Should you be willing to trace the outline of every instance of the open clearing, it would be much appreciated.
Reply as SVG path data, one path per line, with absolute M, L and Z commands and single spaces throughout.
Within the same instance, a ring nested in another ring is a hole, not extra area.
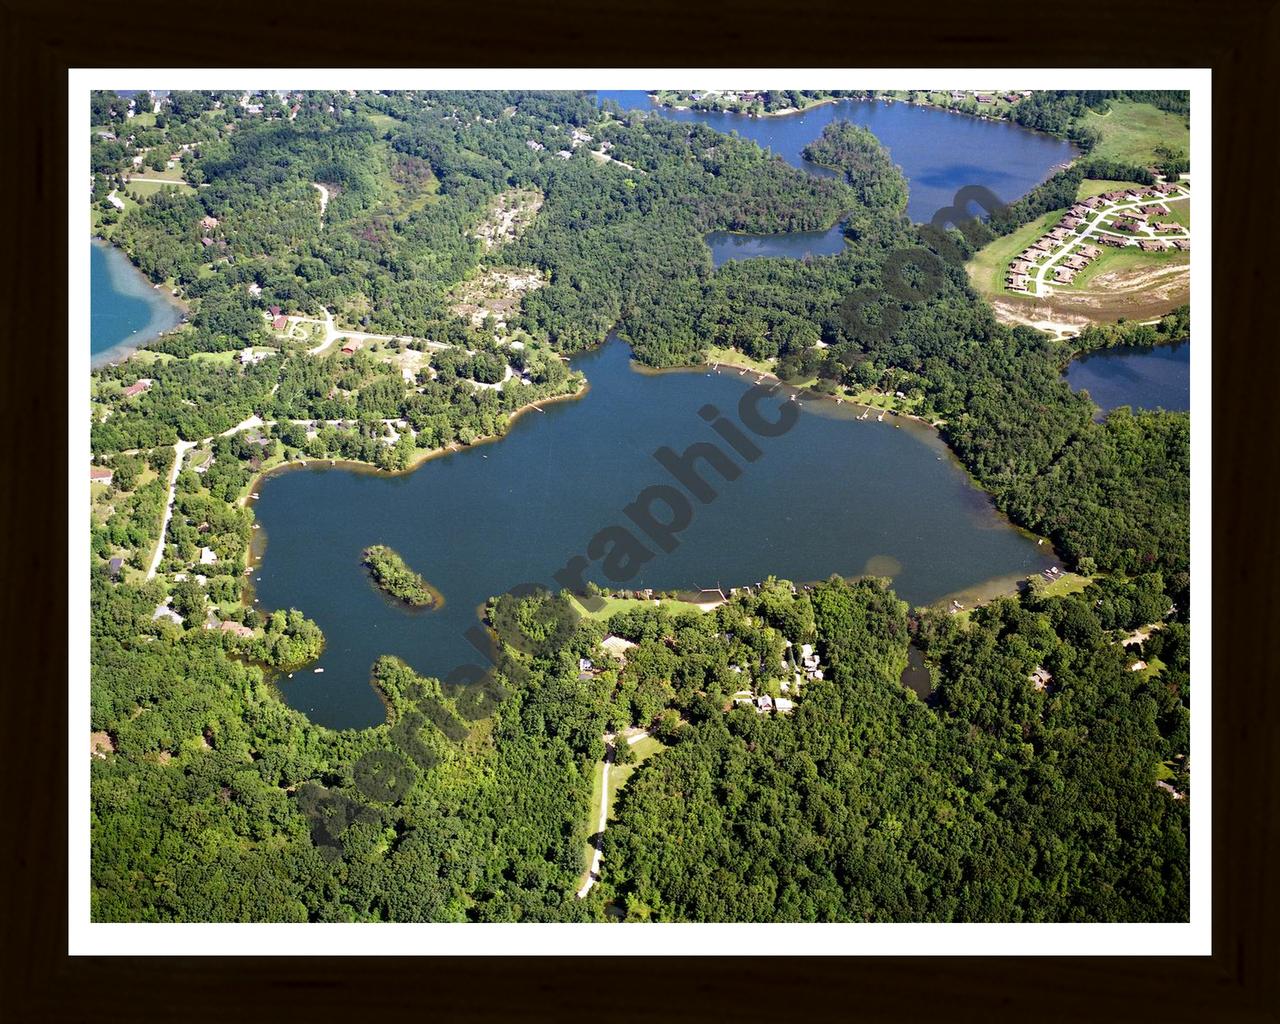
M 636 759 L 634 764 L 612 765 L 609 772 L 608 817 L 613 818 L 617 795 L 626 784 L 634 773 L 639 764 L 649 757 L 665 749 L 665 745 L 652 736 L 647 736 L 629 745 Z
M 185 181 L 179 180 L 170 181 L 166 180 L 146 180 L 132 179 L 125 185 L 125 193 L 135 193 L 143 197 L 149 197 L 163 190 L 175 189 L 179 192 L 191 193 L 196 191 L 194 187 Z
M 1145 187 L 1142 183 L 1112 179 L 1084 179 L 1078 188 L 1076 196 L 1077 200 L 1082 200 L 1108 192 Z
M 1113 323 L 1119 319 L 1144 320 L 1157 318 L 1188 302 L 1190 297 L 1189 253 L 1135 253 L 1135 264 L 1123 265 L 1128 254 L 1116 253 L 1122 260 L 1110 269 L 1104 268 L 1091 279 L 1087 292 L 1065 287 L 1046 297 L 1004 295 L 990 299 L 998 320 L 1009 325 L 1024 324 L 1062 335 L 1072 335 L 1093 323 Z
M 752 372 L 773 374 L 774 370 L 773 361 L 756 359 L 736 349 L 712 346 L 708 349 L 705 361 L 709 365 L 723 364 L 740 368 L 745 366 Z
M 626 742 L 634 756 L 634 763 L 621 765 L 608 761 L 595 767 L 590 802 L 590 821 L 588 839 L 600 831 L 601 820 L 606 825 L 612 819 L 617 796 L 643 761 L 667 748 L 661 741 L 644 733 L 638 733 L 625 740 L 620 735 L 615 742 Z M 590 889 L 599 866 L 596 847 L 589 841 L 584 844 L 582 884 L 577 893 L 581 899 Z M 602 790 L 607 785 L 606 801 L 602 804 Z
M 1092 577 L 1071 572 L 1064 572 L 1057 579 L 1043 585 L 1039 590 L 1040 595 L 1047 597 L 1060 597 L 1081 592 L 1089 586 L 1096 577 Z
M 514 189 L 502 193 L 495 198 L 484 219 L 476 228 L 475 237 L 480 240 L 487 250 L 515 239 L 530 225 L 543 204 L 544 198 L 541 192 L 535 189 Z
M 1144 252 L 1131 247 L 1123 249 L 1104 249 L 1103 254 L 1078 274 L 1070 286 L 1054 285 L 1055 294 L 1067 296 L 1073 291 L 1093 287 L 1109 290 L 1126 287 L 1122 282 L 1134 276 L 1163 271 L 1168 272 L 1189 266 L 1190 253 L 1173 250 L 1162 252 Z
M 572 597 L 575 608 L 583 617 L 605 621 L 618 612 L 631 610 L 644 606 L 662 605 L 673 614 L 689 611 L 705 611 L 704 606 L 684 600 L 628 597 L 602 597 L 598 599 L 605 603 L 598 611 L 592 611 L 583 606 L 576 597 Z
M 490 313 L 500 322 L 504 322 L 518 309 L 525 294 L 544 286 L 547 282 L 536 269 L 496 268 L 482 268 L 476 276 L 462 283 L 455 289 L 452 310 L 478 327 Z
M 1156 147 L 1163 146 L 1186 153 L 1190 152 L 1188 119 L 1184 116 L 1167 112 L 1145 103 L 1114 101 L 1105 115 L 1090 110 L 1082 120 L 1083 125 L 1101 132 L 1101 139 L 1090 155 L 1095 158 L 1116 160 L 1144 166 L 1157 161 Z

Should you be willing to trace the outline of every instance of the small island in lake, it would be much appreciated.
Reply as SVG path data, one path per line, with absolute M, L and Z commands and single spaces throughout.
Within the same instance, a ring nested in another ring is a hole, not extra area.
M 362 563 L 368 568 L 375 583 L 387 593 L 416 608 L 440 607 L 443 603 L 443 596 L 421 576 L 409 568 L 400 554 L 385 545 L 373 545 L 362 552 Z

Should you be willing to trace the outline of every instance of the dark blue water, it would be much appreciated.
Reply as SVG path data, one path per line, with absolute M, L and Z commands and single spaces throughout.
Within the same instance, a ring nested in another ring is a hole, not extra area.
M 643 91 L 597 91 L 599 100 L 613 99 L 625 110 L 658 110 L 661 116 L 680 121 L 696 121 L 727 133 L 736 132 L 812 173 L 828 175 L 834 172 L 804 161 L 800 153 L 834 120 L 848 120 L 870 129 L 886 147 L 907 178 L 911 190 L 907 212 L 916 223 L 929 220 L 937 210 L 950 206 L 957 189 L 970 184 L 986 186 L 1005 202 L 1016 200 L 1079 154 L 1071 143 L 1003 121 L 988 120 L 902 102 L 850 100 L 815 107 L 798 114 L 768 117 L 657 108 Z
M 812 256 L 834 255 L 844 249 L 845 239 L 842 222 L 825 231 L 797 232 L 764 235 L 718 231 L 706 235 L 706 242 L 711 250 L 714 266 L 718 267 L 729 261 L 765 257 L 785 257 L 801 259 Z
M 481 660 L 464 637 L 483 601 L 525 581 L 560 589 L 552 575 L 607 525 L 631 525 L 621 510 L 649 485 L 675 482 L 652 454 L 664 444 L 679 452 L 698 441 L 720 442 L 698 411 L 710 402 L 738 423 L 737 405 L 752 379 L 732 370 L 644 373 L 631 369 L 627 347 L 615 340 L 574 360 L 592 385 L 585 398 L 521 416 L 505 439 L 428 461 L 410 474 L 393 477 L 326 465 L 288 471 L 262 481 L 255 509 L 266 551 L 253 573 L 261 609 L 296 607 L 319 623 L 329 641 L 316 674 L 308 668 L 280 681 L 285 699 L 323 725 L 351 728 L 383 721 L 384 709 L 368 683 L 371 664 L 382 654 L 397 654 L 422 673 L 443 677 L 456 667 Z M 1048 564 L 1048 553 L 1002 520 L 927 427 L 855 420 L 852 406 L 804 399 L 798 423 L 780 438 L 754 438 L 764 454 L 753 464 L 734 456 L 742 475 L 730 482 L 701 467 L 718 496 L 708 504 L 693 503 L 693 517 L 673 553 L 656 552 L 630 582 L 609 581 L 594 557 L 585 577 L 610 586 L 683 589 L 755 583 L 770 573 L 804 582 L 837 573 L 891 575 L 899 595 L 913 604 L 928 602 L 998 575 L 1036 572 Z M 371 586 L 359 560 L 364 546 L 388 543 L 444 594 L 446 605 L 437 611 L 409 612 L 389 602 Z
M 118 358 L 176 326 L 181 320 L 182 312 L 161 289 L 155 289 L 122 252 L 105 242 L 92 241 L 90 257 L 91 312 L 90 351 L 93 365 L 100 365 Z
M 1104 413 L 1122 405 L 1140 409 L 1188 410 L 1190 406 L 1190 342 L 1152 347 L 1117 347 L 1090 354 L 1073 361 L 1066 371 L 1066 379 L 1074 391 L 1086 391 Z

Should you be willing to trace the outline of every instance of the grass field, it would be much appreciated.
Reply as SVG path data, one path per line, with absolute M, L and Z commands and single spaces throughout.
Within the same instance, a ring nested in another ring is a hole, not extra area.
M 1010 234 L 997 239 L 979 251 L 966 265 L 973 286 L 985 295 L 1001 294 L 1020 295 L 1024 293 L 1010 291 L 1005 287 L 1004 280 L 1008 265 L 1023 249 L 1039 238 L 1063 216 L 1064 210 L 1050 212 Z
M 1171 212 L 1167 215 L 1162 215 L 1152 219 L 1157 220 L 1178 223 L 1190 228 L 1191 224 L 1191 204 L 1189 200 L 1183 200 L 1165 204 Z
M 162 190 L 173 188 L 180 192 L 196 192 L 195 187 L 186 182 L 181 180 L 170 181 L 166 179 L 166 181 L 130 181 L 125 187 L 125 193 L 134 192 L 143 197 L 149 197 Z
M 178 184 L 184 184 L 182 165 L 180 161 L 175 167 L 157 171 L 148 166 L 129 171 L 129 177 L 140 177 L 160 179 Z
M 891 410 L 908 413 L 914 413 L 923 401 L 923 396 L 901 399 L 892 394 L 874 390 L 867 389 L 857 392 L 852 392 L 846 389 L 844 393 L 847 399 L 858 405 L 868 406 L 877 409 Z
M 1089 110 L 1081 121 L 1084 126 L 1097 130 L 1101 135 L 1101 139 L 1090 155 L 1096 158 L 1118 160 L 1145 166 L 1157 160 L 1156 148 L 1162 146 L 1185 152 L 1190 152 L 1188 122 L 1186 117 L 1160 110 L 1150 104 L 1114 101 L 1105 115 Z
M 744 366 L 757 373 L 773 373 L 773 364 L 769 361 L 755 359 L 735 349 L 712 346 L 707 350 L 706 361 L 707 365 L 719 363 L 725 363 L 740 367 Z
M 200 352 L 192 353 L 189 357 L 190 361 L 226 367 L 230 367 L 238 358 L 239 353 L 235 351 L 225 351 L 221 352 Z
M 1081 592 L 1092 582 L 1094 578 L 1070 572 L 1065 572 L 1057 579 L 1050 583 L 1045 584 L 1038 592 L 1046 597 L 1059 597 Z
M 1166 666 L 1164 662 L 1157 657 L 1153 657 L 1148 660 L 1146 668 L 1139 670 L 1138 675 L 1147 678 L 1159 676 Z
M 668 748 L 662 742 L 650 736 L 629 746 L 635 756 L 635 763 L 626 765 L 611 765 L 609 773 L 609 787 L 607 798 L 606 822 L 612 819 L 618 794 L 644 760 Z M 598 763 L 593 766 L 593 780 L 589 808 L 588 836 L 594 835 L 597 828 L 603 778 L 601 767 Z M 593 857 L 593 847 L 588 843 L 584 843 L 583 854 L 583 866 L 584 878 Z
M 1082 200 L 1111 191 L 1136 187 L 1144 187 L 1138 182 L 1114 180 L 1110 179 L 1083 179 L 1077 191 L 1077 199 Z
M 572 597 L 576 610 L 585 617 L 606 622 L 613 614 L 642 606 L 653 605 L 655 601 L 636 598 L 626 598 L 606 597 L 600 598 L 604 603 L 599 611 L 593 612 L 584 607 L 576 597 Z M 696 604 L 681 600 L 662 599 L 661 603 L 673 614 L 691 610 L 696 611 L 700 610 Z
M 139 362 L 144 365 L 149 365 L 159 362 L 168 362 L 177 358 L 171 354 L 155 352 L 147 349 L 140 349 L 131 354 L 130 360 Z
M 629 745 L 636 758 L 635 764 L 611 766 L 609 776 L 608 810 L 607 817 L 612 819 L 618 793 L 624 787 L 640 764 L 649 757 L 665 749 L 666 745 L 651 736 Z

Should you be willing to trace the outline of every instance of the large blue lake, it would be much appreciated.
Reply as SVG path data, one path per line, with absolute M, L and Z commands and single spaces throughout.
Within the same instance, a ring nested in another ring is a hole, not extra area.
M 907 212 L 914 222 L 928 221 L 937 210 L 950 206 L 957 189 L 971 184 L 989 187 L 1004 203 L 1016 200 L 1079 154 L 1077 148 L 1066 141 L 1003 121 L 987 120 L 903 102 L 848 100 L 817 106 L 798 114 L 764 117 L 660 108 L 642 91 L 597 91 L 599 101 L 614 100 L 624 110 L 655 110 L 668 119 L 702 123 L 724 132 L 736 132 L 812 173 L 830 175 L 832 171 L 805 161 L 800 154 L 832 121 L 847 120 L 870 129 L 886 147 L 907 178 L 911 190 Z
M 130 351 L 176 326 L 181 321 L 182 311 L 161 289 L 155 289 L 122 252 L 105 242 L 95 240 L 90 243 L 90 272 L 91 312 L 90 348 L 92 364 L 96 366 L 124 357 Z
M 1152 347 L 1121 346 L 1096 352 L 1074 360 L 1066 370 L 1066 379 L 1074 391 L 1086 391 L 1100 409 L 1100 415 L 1122 405 L 1140 409 L 1164 409 L 1172 411 L 1185 411 L 1190 409 L 1190 341 Z
M 297 607 L 320 625 L 329 641 L 316 674 L 309 668 L 279 681 L 286 700 L 322 724 L 348 728 L 380 722 L 385 712 L 369 683 L 370 666 L 382 654 L 398 655 L 424 674 L 442 676 L 479 658 L 464 636 L 485 600 L 525 581 L 560 589 L 552 575 L 608 524 L 630 525 L 622 510 L 648 485 L 674 483 L 652 454 L 663 445 L 681 453 L 697 441 L 721 442 L 698 412 L 711 403 L 737 423 L 737 406 L 752 380 L 731 369 L 654 373 L 633 370 L 625 344 L 615 339 L 573 361 L 591 383 L 584 398 L 523 415 L 502 440 L 433 459 L 401 477 L 315 464 L 264 479 L 255 509 L 265 554 L 252 573 L 261 608 Z M 627 584 L 608 580 L 596 558 L 584 577 L 611 586 L 693 589 L 753 583 L 772 573 L 799 581 L 865 573 L 890 576 L 899 595 L 914 605 L 968 592 L 983 581 L 1032 573 L 1048 565 L 1052 553 L 1009 525 L 973 485 L 930 428 L 913 423 L 854 419 L 860 409 L 805 398 L 797 425 L 779 438 L 755 438 L 764 454 L 752 464 L 735 457 L 742 475 L 727 482 L 701 464 L 718 497 L 699 505 L 673 553 L 657 552 Z M 446 606 L 426 613 L 405 611 L 373 588 L 360 562 L 363 547 L 388 543 L 444 594 Z

